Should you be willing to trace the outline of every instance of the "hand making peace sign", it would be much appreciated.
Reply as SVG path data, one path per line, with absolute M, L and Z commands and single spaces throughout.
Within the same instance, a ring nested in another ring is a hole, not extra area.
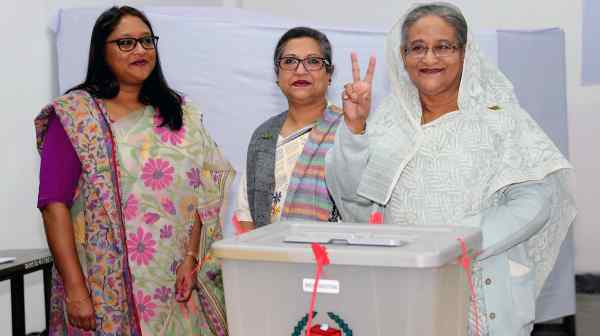
M 362 133 L 365 129 L 366 125 L 366 121 L 371 109 L 372 87 L 372 82 L 374 74 L 376 61 L 374 56 L 370 57 L 367 71 L 365 77 L 361 81 L 360 74 L 360 67 L 358 63 L 357 55 L 353 52 L 351 55 L 353 82 L 349 83 L 344 86 L 344 91 L 342 95 L 344 118 L 349 129 L 356 134 Z

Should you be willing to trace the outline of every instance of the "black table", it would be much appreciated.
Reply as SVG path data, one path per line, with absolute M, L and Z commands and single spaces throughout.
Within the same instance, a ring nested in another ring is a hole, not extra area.
M 16 260 L 10 263 L 0 264 L 0 281 L 10 279 L 11 301 L 12 336 L 24 336 L 26 331 L 25 324 L 24 280 L 24 275 L 30 273 L 43 269 L 46 325 L 46 330 L 48 330 L 49 318 L 49 310 L 51 283 L 52 257 L 50 253 L 47 249 L 26 249 L 21 250 L 0 250 L 0 257 L 16 257 Z

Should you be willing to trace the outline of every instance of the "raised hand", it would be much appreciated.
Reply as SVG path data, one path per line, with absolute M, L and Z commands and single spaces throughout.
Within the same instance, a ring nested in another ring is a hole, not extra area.
M 365 79 L 361 79 L 360 70 L 356 53 L 351 53 L 353 82 L 345 85 L 342 95 L 344 118 L 349 129 L 356 134 L 362 133 L 365 129 L 366 125 L 366 121 L 371 109 L 372 87 L 372 82 L 374 74 L 376 61 L 374 56 L 370 57 Z

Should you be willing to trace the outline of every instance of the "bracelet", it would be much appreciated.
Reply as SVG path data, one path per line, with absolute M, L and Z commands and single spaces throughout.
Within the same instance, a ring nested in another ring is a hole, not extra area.
M 67 296 L 65 296 L 65 301 L 67 304 L 76 303 L 80 303 L 85 301 L 89 299 L 89 297 L 90 296 L 79 299 L 72 299 Z
M 195 253 L 191 251 L 187 251 L 185 254 L 185 257 L 189 257 L 188 256 L 193 258 L 195 264 L 198 264 L 199 261 L 197 256 L 196 253 Z
M 364 127 L 362 131 L 358 133 L 358 135 L 362 135 L 366 134 L 367 125 L 365 121 Z

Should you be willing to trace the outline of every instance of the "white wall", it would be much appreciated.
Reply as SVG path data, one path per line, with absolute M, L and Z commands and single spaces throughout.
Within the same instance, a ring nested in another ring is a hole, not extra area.
M 0 54 L 0 66 L 1 80 L 0 99 L 3 103 L 0 109 L 4 121 L 0 124 L 0 156 L 3 162 L 0 169 L 1 190 L 0 195 L 0 210 L 3 220 L 0 229 L 0 249 L 29 248 L 38 248 L 44 246 L 43 230 L 35 206 L 38 162 L 34 144 L 34 132 L 32 126 L 32 119 L 39 108 L 53 95 L 53 70 L 50 43 L 44 24 L 46 15 L 44 6 L 35 6 L 26 1 L 11 0 L 2 3 L 0 11 L 0 40 L 5 43 Z M 28 324 L 36 330 L 41 330 L 43 325 L 43 295 L 40 273 L 26 278 Z M 10 313 L 9 285 L 7 281 L 0 283 L 0 335 L 10 335 Z
M 4 120 L 0 125 L 0 156 L 5 161 L 0 166 L 0 214 L 5 218 L 0 228 L 0 249 L 46 247 L 39 214 L 35 207 L 37 192 L 38 159 L 35 150 L 34 133 L 32 121 L 39 109 L 58 93 L 53 44 L 53 38 L 47 28 L 52 15 L 58 8 L 80 6 L 105 6 L 126 1 L 80 0 L 53 0 L 35 1 L 3 0 L 0 5 L 0 40 L 2 44 L 0 55 L 0 112 Z M 575 231 L 576 247 L 576 268 L 578 272 L 600 272 L 600 247 L 594 242 L 600 236 L 600 226 L 593 214 L 595 197 L 599 194 L 600 182 L 595 173 L 600 171 L 600 156 L 596 147 L 600 144 L 600 114 L 595 112 L 600 105 L 600 87 L 580 87 L 582 5 L 580 1 L 511 0 L 497 1 L 474 1 L 460 0 L 455 2 L 461 7 L 474 30 L 489 28 L 530 29 L 558 26 L 565 30 L 567 51 L 568 99 L 570 131 L 570 154 L 578 175 L 576 194 L 580 211 Z M 310 21 L 367 27 L 388 28 L 404 12 L 410 1 L 404 0 L 377 0 L 363 1 L 331 0 L 327 1 L 317 0 L 289 1 L 273 0 L 139 0 L 127 2 L 131 4 L 190 5 L 201 4 L 233 6 Z M 28 332 L 42 329 L 44 324 L 41 276 L 36 274 L 26 278 Z M 10 331 L 9 287 L 7 282 L 0 284 L 0 335 L 8 335 Z M 341 67 L 350 65 L 337 64 Z

